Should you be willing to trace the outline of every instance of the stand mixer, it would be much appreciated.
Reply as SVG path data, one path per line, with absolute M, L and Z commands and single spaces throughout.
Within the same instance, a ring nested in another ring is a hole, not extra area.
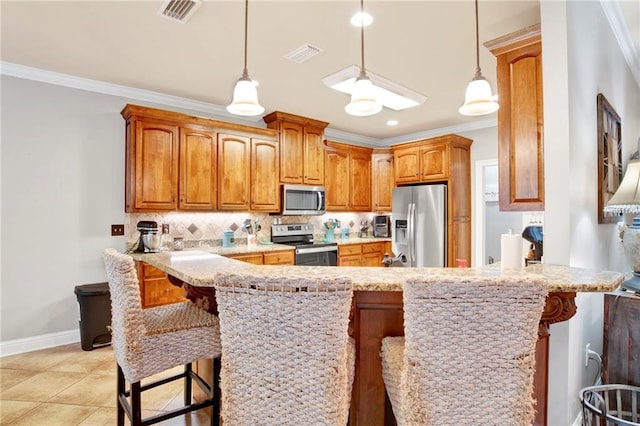
M 158 224 L 154 221 L 139 221 L 136 226 L 140 234 L 139 242 L 135 251 L 141 253 L 158 252 L 161 246 L 162 236 L 159 232 Z

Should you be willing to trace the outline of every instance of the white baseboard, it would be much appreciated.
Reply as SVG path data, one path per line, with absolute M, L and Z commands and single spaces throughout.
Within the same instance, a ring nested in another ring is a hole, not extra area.
M 0 342 L 0 356 L 5 356 L 18 354 L 58 346 L 73 343 L 80 342 L 80 333 L 79 329 L 75 329 L 66 331 L 42 335 L 2 342 Z

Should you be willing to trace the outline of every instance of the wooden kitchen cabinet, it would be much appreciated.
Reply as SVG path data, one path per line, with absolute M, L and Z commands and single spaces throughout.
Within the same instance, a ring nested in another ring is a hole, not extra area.
M 253 211 L 272 212 L 276 212 L 280 211 L 280 185 L 278 180 L 279 162 L 279 145 L 277 141 L 273 141 L 251 138 L 250 195 L 250 209 Z
M 470 148 L 473 141 L 455 134 L 450 134 L 428 139 L 404 143 L 391 146 L 394 157 L 394 172 L 396 185 L 443 183 L 447 185 L 447 267 L 457 267 L 456 259 L 466 259 L 467 265 L 471 265 L 471 179 Z
M 227 210 L 240 211 L 249 209 L 250 201 L 250 138 L 239 136 L 223 134 L 218 134 L 218 156 L 219 160 L 218 173 L 218 208 L 221 210 Z
M 279 167 L 280 175 L 279 179 L 280 183 L 304 184 L 313 185 L 324 185 L 324 147 L 323 142 L 325 129 L 329 123 L 284 112 L 276 111 L 269 114 L 263 118 L 268 128 L 277 130 L 280 135 L 280 162 Z
M 446 179 L 448 175 L 448 160 L 447 145 L 443 143 L 430 143 L 423 146 L 410 146 L 406 148 L 398 149 L 394 150 L 394 164 L 395 180 L 396 184 L 422 183 Z
M 377 242 L 373 243 L 368 243 L 362 244 L 362 266 L 371 266 L 375 267 L 382 266 L 382 261 L 385 253 L 390 252 L 390 243 L 386 242 Z
M 386 252 L 390 252 L 390 242 L 386 241 L 378 241 L 376 242 L 347 244 L 343 243 L 338 245 L 338 266 L 382 266 L 382 260 Z
M 235 254 L 225 255 L 226 257 L 253 264 L 260 265 L 295 265 L 295 257 L 294 248 L 289 250 L 273 251 L 254 253 Z
M 210 211 L 225 210 L 279 212 L 280 197 L 278 177 L 279 167 L 279 148 L 277 130 L 257 128 L 174 112 L 127 104 L 120 113 L 126 121 L 125 192 L 125 212 L 146 212 L 180 210 L 191 211 Z
M 178 127 L 176 123 L 159 119 L 143 117 L 134 117 L 126 122 L 125 212 L 174 210 L 177 206 L 178 172 Z
M 180 302 L 186 300 L 183 289 L 171 283 L 164 272 L 144 262 L 138 261 L 136 265 L 141 295 L 142 308 L 147 308 L 167 304 Z
M 626 384 L 640 387 L 640 363 L 638 362 L 640 353 L 640 298 L 624 292 L 619 291 L 614 294 L 609 293 L 604 295 L 604 327 L 603 350 L 603 384 Z
M 178 208 L 182 210 L 215 210 L 217 206 L 217 144 L 215 131 L 209 128 L 193 126 L 180 127 L 179 197 Z
M 390 150 L 384 149 L 374 149 L 372 155 L 372 211 L 377 212 L 392 212 L 392 190 L 395 185 L 394 180 L 394 168 L 393 155 Z
M 266 265 L 295 265 L 295 255 L 294 250 L 285 250 L 287 251 L 269 252 L 263 252 L 263 263 Z
M 330 141 L 326 141 L 325 164 L 326 211 L 371 211 L 371 157 L 372 149 Z
M 542 47 L 540 25 L 535 25 L 483 44 L 497 57 L 497 90 L 499 94 L 500 109 L 498 111 L 498 158 L 499 182 L 499 208 L 503 211 L 544 211 L 543 114 Z

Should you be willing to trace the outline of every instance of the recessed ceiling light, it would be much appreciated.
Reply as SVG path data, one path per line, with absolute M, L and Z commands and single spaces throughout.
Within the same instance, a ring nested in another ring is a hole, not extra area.
M 370 79 L 374 87 L 376 99 L 386 107 L 397 111 L 402 110 L 420 105 L 426 101 L 427 97 L 410 89 L 393 82 L 372 72 L 367 68 L 367 75 Z M 333 89 L 351 95 L 355 81 L 359 74 L 360 68 L 354 64 L 348 67 L 323 78 L 322 80 L 325 85 Z
M 399 124 L 398 120 L 395 120 L 391 119 L 393 120 L 389 120 L 385 123 L 389 126 L 395 126 Z
M 373 17 L 369 14 L 366 12 L 357 12 L 357 13 L 353 15 L 350 21 L 352 25 L 357 26 L 355 27 L 365 26 L 365 27 L 370 25 L 373 21 Z

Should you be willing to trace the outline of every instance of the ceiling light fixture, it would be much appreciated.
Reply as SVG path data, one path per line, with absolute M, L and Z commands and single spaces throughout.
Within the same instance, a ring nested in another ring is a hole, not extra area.
M 351 24 L 357 27 L 363 26 L 367 26 L 371 25 L 373 21 L 373 17 L 369 14 L 361 11 L 362 12 L 358 12 L 352 16 L 351 21 L 350 19 Z
M 375 98 L 385 107 L 398 111 L 421 105 L 427 100 L 427 97 L 408 88 L 378 75 L 370 70 L 367 70 L 367 75 L 370 79 L 373 85 L 375 92 Z M 323 83 L 328 87 L 350 95 L 353 93 L 353 86 L 360 72 L 360 67 L 356 65 L 351 65 L 346 68 L 322 78 Z
M 498 110 L 499 106 L 497 102 L 497 96 L 493 96 L 491 92 L 491 86 L 484 76 L 482 75 L 479 63 L 479 43 L 478 0 L 475 0 L 475 14 L 476 36 L 476 71 L 474 77 L 467 87 L 465 94 L 465 103 L 459 109 L 459 113 L 466 116 L 477 116 L 489 114 Z
M 364 26 L 360 26 L 361 32 L 361 62 L 360 73 L 354 84 L 350 103 L 345 106 L 345 111 L 349 114 L 355 116 L 370 116 L 379 113 L 382 109 L 382 104 L 376 99 L 374 87 L 365 70 L 364 49 Z M 363 0 L 361 0 L 361 13 L 364 13 Z
M 264 113 L 264 108 L 259 104 L 258 99 L 256 85 L 250 78 L 248 74 L 247 63 L 247 44 L 248 22 L 248 0 L 245 0 L 245 21 L 244 44 L 244 69 L 241 77 L 237 82 L 234 89 L 233 100 L 231 104 L 227 106 L 227 110 L 230 114 L 245 116 L 254 116 Z

